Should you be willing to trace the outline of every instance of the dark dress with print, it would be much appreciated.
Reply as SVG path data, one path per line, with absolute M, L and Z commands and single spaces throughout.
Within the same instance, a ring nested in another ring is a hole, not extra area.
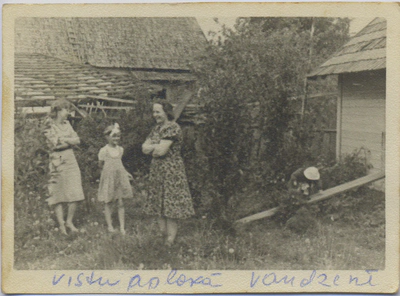
M 156 125 L 151 132 L 147 139 L 150 139 L 152 144 L 158 144 L 162 140 L 169 140 L 173 141 L 166 155 L 159 157 L 153 157 L 150 167 L 149 184 L 149 189 L 147 198 L 144 207 L 144 211 L 147 215 L 156 216 L 160 216 L 175 219 L 187 218 L 194 215 L 193 205 L 185 171 L 183 160 L 181 156 L 182 132 L 178 124 L 174 122 L 167 122 L 164 126 Z

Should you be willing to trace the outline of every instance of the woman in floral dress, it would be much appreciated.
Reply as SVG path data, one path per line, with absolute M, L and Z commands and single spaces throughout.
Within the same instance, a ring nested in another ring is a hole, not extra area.
M 142 146 L 142 149 L 145 154 L 152 155 L 149 180 L 150 184 L 147 199 L 144 206 L 144 212 L 149 215 L 158 217 L 158 221 L 161 233 L 167 238 L 165 242 L 167 246 L 171 246 L 175 239 L 177 232 L 177 219 L 183 219 L 194 215 L 193 205 L 186 176 L 184 164 L 181 155 L 182 132 L 178 124 L 173 121 L 174 118 L 172 105 L 165 101 L 160 101 L 153 104 L 153 116 L 156 122 L 156 125 L 151 132 Z

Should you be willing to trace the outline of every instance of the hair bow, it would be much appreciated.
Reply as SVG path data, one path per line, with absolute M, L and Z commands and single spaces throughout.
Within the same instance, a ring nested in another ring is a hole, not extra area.
M 120 127 L 118 123 L 114 123 L 113 127 L 110 134 L 111 135 L 120 133 Z

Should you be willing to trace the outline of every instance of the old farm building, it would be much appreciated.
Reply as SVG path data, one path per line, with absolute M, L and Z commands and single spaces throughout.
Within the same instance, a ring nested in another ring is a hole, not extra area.
M 195 79 L 189 69 L 189 64 L 197 54 L 205 48 L 206 39 L 195 18 L 17 18 L 15 26 L 15 96 L 17 102 L 44 103 L 59 95 L 72 99 L 90 98 L 118 102 L 118 99 L 131 95 L 133 90 L 138 87 L 138 81 L 143 82 L 155 91 L 162 91 L 171 102 L 178 103 L 194 92 Z
M 385 117 L 386 83 L 386 21 L 382 18 L 376 18 L 358 33 L 333 56 L 309 75 L 310 79 L 328 75 L 339 75 L 339 94 L 338 98 L 336 154 L 339 159 L 341 155 L 350 153 L 362 147 L 369 151 L 369 160 L 373 167 L 370 173 L 384 171 L 385 165 Z

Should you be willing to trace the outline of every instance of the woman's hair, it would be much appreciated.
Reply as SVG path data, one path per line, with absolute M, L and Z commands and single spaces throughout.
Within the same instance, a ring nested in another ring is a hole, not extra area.
M 51 108 L 49 116 L 53 119 L 55 119 L 57 115 L 57 112 L 62 111 L 60 110 L 65 109 L 69 110 L 71 106 L 71 103 L 65 99 L 58 99 L 51 104 Z
M 156 104 L 157 104 L 161 105 L 163 109 L 166 114 L 169 121 L 171 121 L 175 119 L 175 116 L 173 111 L 173 107 L 169 102 L 165 100 L 158 99 L 154 101 L 153 100 L 153 105 Z

